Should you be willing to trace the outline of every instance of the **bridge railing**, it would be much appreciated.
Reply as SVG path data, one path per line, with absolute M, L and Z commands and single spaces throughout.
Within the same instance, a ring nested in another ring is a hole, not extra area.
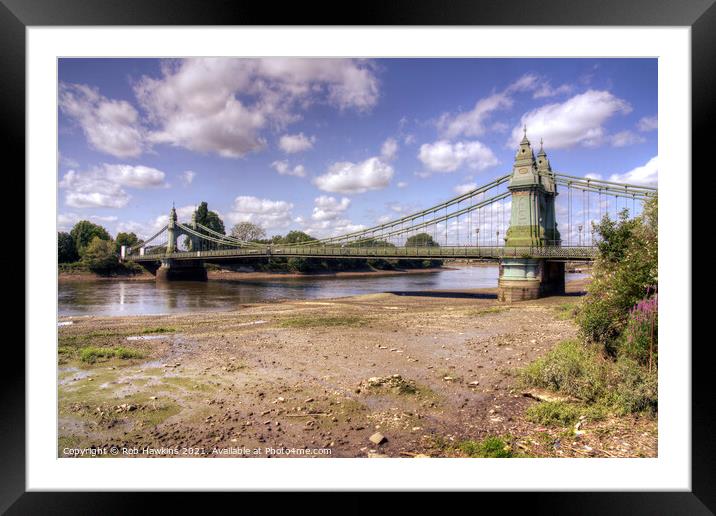
M 545 246 L 537 247 L 459 246 L 371 247 L 335 246 L 292 246 L 269 245 L 262 247 L 250 248 L 223 249 L 204 251 L 183 251 L 175 252 L 170 255 L 160 253 L 154 254 L 145 252 L 144 256 L 132 255 L 126 259 L 138 261 L 163 258 L 180 259 L 200 259 L 223 258 L 310 257 L 410 259 L 479 258 L 534 258 L 593 259 L 598 254 L 598 248 L 591 246 Z

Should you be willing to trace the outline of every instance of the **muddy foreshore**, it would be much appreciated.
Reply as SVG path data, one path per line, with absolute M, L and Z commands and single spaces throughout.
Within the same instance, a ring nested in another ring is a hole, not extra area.
M 366 270 L 335 272 L 301 273 L 275 272 L 237 271 L 227 270 L 208 270 L 208 280 L 263 280 L 305 278 L 341 278 L 378 277 L 433 273 L 452 269 L 448 266 L 444 267 L 419 269 Z M 127 274 L 101 275 L 90 272 L 59 273 L 57 280 L 61 283 L 105 281 L 154 281 L 156 277 L 147 271 L 137 274 Z M 493 263 L 488 265 L 497 265 Z
M 64 317 L 60 318 L 58 367 L 59 429 L 58 456 L 375 457 L 460 456 L 456 443 L 504 435 L 522 455 L 549 457 L 654 457 L 657 450 L 656 421 L 633 416 L 599 421 L 582 420 L 578 437 L 562 428 L 544 428 L 525 419 L 525 409 L 536 401 L 522 393 L 515 371 L 577 333 L 575 323 L 563 314 L 578 300 L 585 281 L 570 282 L 567 295 L 508 305 L 496 302 L 494 289 L 428 292 L 411 295 L 375 294 L 337 299 L 243 305 L 238 311 L 131 317 Z M 369 440 L 377 431 L 386 439 L 380 445 Z M 118 350 L 113 357 L 102 356 L 108 349 Z

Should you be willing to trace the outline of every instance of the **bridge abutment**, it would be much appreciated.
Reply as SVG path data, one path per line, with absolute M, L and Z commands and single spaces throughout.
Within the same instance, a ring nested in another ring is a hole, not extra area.
M 564 294 L 564 263 L 547 261 L 543 259 L 503 259 L 500 265 L 498 284 L 498 299 L 503 302 L 511 302 L 535 299 L 546 296 Z
M 196 260 L 181 260 L 163 259 L 160 266 L 156 272 L 156 281 L 205 281 L 208 279 L 207 270 L 202 261 Z

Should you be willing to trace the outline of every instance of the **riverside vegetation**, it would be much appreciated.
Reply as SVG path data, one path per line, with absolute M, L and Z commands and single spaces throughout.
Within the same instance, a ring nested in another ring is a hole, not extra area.
M 141 245 L 142 241 L 134 232 L 119 232 L 113 240 L 106 228 L 83 219 L 76 223 L 69 233 L 58 232 L 58 263 L 60 273 L 90 272 L 103 276 L 115 275 L 120 276 L 141 274 L 145 271 L 140 265 L 130 262 L 121 262 L 119 258 L 121 246 L 131 247 Z M 369 270 L 379 270 L 434 268 L 442 266 L 442 260 L 410 260 L 354 259 L 349 258 L 335 259 L 297 258 L 261 258 L 243 259 L 239 264 L 259 272 L 273 272 L 312 273 Z M 266 239 L 266 232 L 261 226 L 248 222 L 240 222 L 231 229 L 231 235 L 242 240 L 267 244 L 293 244 L 315 240 L 312 236 L 300 231 L 291 231 L 285 235 L 276 235 Z M 197 210 L 197 222 L 221 234 L 226 234 L 224 223 L 215 211 L 208 210 L 207 202 L 202 202 Z M 407 238 L 405 246 L 438 246 L 431 236 L 424 232 Z M 361 242 L 362 246 L 395 246 L 388 242 L 375 239 Z M 219 269 L 218 265 L 208 264 L 209 269 Z M 179 246 L 187 246 L 180 238 Z

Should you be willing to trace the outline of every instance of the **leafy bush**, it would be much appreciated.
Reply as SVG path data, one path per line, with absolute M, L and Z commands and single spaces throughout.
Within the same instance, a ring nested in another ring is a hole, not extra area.
M 527 410 L 526 415 L 528 420 L 532 421 L 539 424 L 553 426 L 566 426 L 570 425 L 576 421 L 580 414 L 578 409 L 574 405 L 564 402 L 542 402 L 530 406 Z
M 599 246 L 600 254 L 594 264 L 592 281 L 578 318 L 582 336 L 589 341 L 602 344 L 609 353 L 615 354 L 619 337 L 625 330 L 632 307 L 645 297 L 649 291 L 654 291 L 658 281 L 658 229 L 657 200 L 655 198 L 645 202 L 643 214 L 629 221 L 627 209 L 620 212 L 618 221 L 612 221 L 607 215 L 594 228 L 600 239 Z
M 639 301 L 631 310 L 619 349 L 619 354 L 634 359 L 642 365 L 648 365 L 650 369 L 656 365 L 658 348 L 658 298 L 656 294 L 653 297 Z
M 641 366 L 635 361 L 626 357 L 618 359 L 614 368 L 612 381 L 614 388 L 610 401 L 612 406 L 621 414 L 640 413 L 655 414 L 658 410 L 658 376 L 656 370 L 650 372 L 645 367 Z
M 544 356 L 539 358 L 530 364 L 521 371 L 522 379 L 526 384 L 549 389 L 577 398 L 586 402 L 593 402 L 599 399 L 604 393 L 606 389 L 606 380 L 605 361 L 594 347 L 575 341 L 566 341 L 559 344 L 552 350 Z

